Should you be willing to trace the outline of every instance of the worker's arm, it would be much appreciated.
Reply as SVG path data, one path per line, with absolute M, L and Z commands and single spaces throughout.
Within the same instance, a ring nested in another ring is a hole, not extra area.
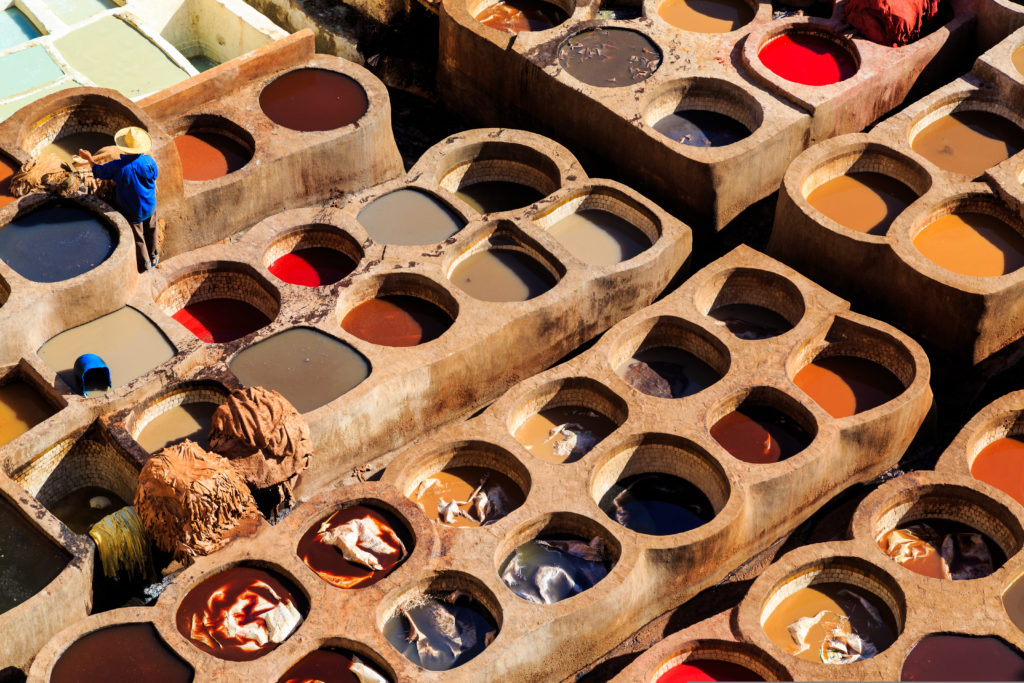
M 114 179 L 116 173 L 123 165 L 123 160 L 119 159 L 103 164 L 95 164 L 91 153 L 86 160 L 93 164 L 92 171 L 94 177 L 100 179 Z
M 95 164 L 95 160 L 92 154 L 87 150 L 83 149 L 79 149 L 78 156 L 85 160 L 91 164 Z

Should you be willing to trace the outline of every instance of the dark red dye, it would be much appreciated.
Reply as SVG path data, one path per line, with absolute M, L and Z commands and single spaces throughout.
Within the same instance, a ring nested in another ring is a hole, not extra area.
M 814 86 L 833 84 L 851 77 L 857 70 L 856 64 L 848 52 L 831 40 L 812 34 L 795 32 L 782 35 L 772 40 L 760 49 L 759 56 L 761 62 L 770 70 L 785 79 L 797 83 Z
M 342 321 L 342 328 L 361 339 L 375 344 L 396 347 L 406 347 L 428 342 L 441 336 L 452 324 L 452 319 L 443 309 L 418 297 L 393 295 L 380 297 L 363 302 L 348 312 Z
M 763 677 L 741 665 L 730 662 L 714 660 L 701 660 L 697 659 L 688 661 L 672 668 L 657 679 L 657 683 L 679 683 L 723 681 L 764 681 Z
M 109 627 L 87 634 L 75 642 L 63 653 L 55 664 L 49 680 L 53 683 L 79 683 L 83 681 L 103 681 L 109 683 L 186 683 L 193 680 L 193 673 L 190 667 L 173 653 L 162 641 L 153 626 L 148 623 L 136 623 Z
M 298 131 L 320 131 L 336 129 L 356 122 L 368 109 L 368 99 L 366 93 L 357 81 L 345 75 L 324 69 L 306 69 L 292 71 L 281 76 L 265 87 L 259 97 L 260 106 L 269 119 L 280 125 Z
M 250 304 L 238 300 L 225 298 L 215 298 L 189 304 L 171 316 L 184 326 L 204 343 L 222 343 L 229 342 L 254 332 L 270 323 L 270 319 L 262 312 Z
M 356 505 L 336 512 L 312 525 L 298 542 L 297 555 L 325 581 L 339 588 L 369 587 L 387 576 L 407 558 L 411 540 L 408 535 L 401 533 L 402 526 L 394 516 L 365 506 Z M 382 529 L 388 528 L 395 533 L 382 535 L 383 540 L 393 547 L 404 546 L 405 551 L 394 554 L 377 553 L 369 550 L 377 559 L 383 569 L 373 570 L 360 564 L 350 562 L 344 558 L 341 550 L 333 545 L 323 543 L 320 539 L 320 528 L 327 521 L 328 531 L 353 519 L 370 516 Z
M 349 670 L 353 662 L 351 657 L 344 653 L 332 650 L 317 650 L 310 653 L 293 666 L 280 678 L 278 683 L 307 683 L 311 681 L 318 681 L 322 683 L 360 683 L 360 679 Z
M 929 636 L 923 639 L 913 648 L 904 661 L 901 676 L 902 681 L 1024 681 L 1024 657 L 1015 649 L 1000 639 L 993 637 L 975 637 L 943 634 Z
M 329 285 L 346 276 L 354 270 L 356 263 L 344 253 L 325 247 L 309 247 L 286 253 L 274 261 L 269 267 L 269 271 L 278 278 L 286 283 L 311 287 Z

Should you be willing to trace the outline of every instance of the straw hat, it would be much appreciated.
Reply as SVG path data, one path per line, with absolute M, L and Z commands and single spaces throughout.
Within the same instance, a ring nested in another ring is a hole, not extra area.
M 143 154 L 151 150 L 152 141 L 149 135 L 144 129 L 134 126 L 129 126 L 118 131 L 115 135 L 115 144 L 123 153 L 130 154 Z

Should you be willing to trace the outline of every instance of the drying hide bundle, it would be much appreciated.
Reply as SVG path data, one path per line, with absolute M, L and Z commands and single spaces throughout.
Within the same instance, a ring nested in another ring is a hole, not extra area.
M 11 179 L 10 188 L 11 195 L 18 198 L 34 193 L 53 193 L 67 198 L 79 194 L 94 195 L 110 204 L 114 198 L 115 190 L 114 182 L 107 180 L 99 180 L 94 177 L 90 165 L 84 162 L 68 165 L 55 155 L 48 153 L 24 163 Z M 121 157 L 118 148 L 112 146 L 103 148 L 93 156 L 97 163 L 105 163 Z
M 845 21 L 861 32 L 865 37 L 874 42 L 885 46 L 896 47 L 906 45 L 918 39 L 929 22 L 939 13 L 939 0 L 847 0 L 845 7 Z

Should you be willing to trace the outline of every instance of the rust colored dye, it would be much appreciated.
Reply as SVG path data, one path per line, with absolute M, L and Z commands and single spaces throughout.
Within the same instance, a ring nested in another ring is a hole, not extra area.
M 293 666 L 279 679 L 278 683 L 366 683 L 374 679 L 358 676 L 352 670 L 354 666 L 361 666 L 372 670 L 379 675 L 379 671 L 363 662 L 356 664 L 356 658 L 352 653 L 333 649 L 320 649 L 309 653 Z M 382 676 L 382 680 L 390 680 Z
M 807 394 L 820 406 L 835 418 L 842 418 L 866 411 L 886 403 L 902 393 L 905 388 L 901 381 L 889 370 L 873 361 L 853 356 L 833 356 L 816 360 L 799 371 L 794 378 L 794 383 Z
M 1022 77 L 1024 77 L 1024 45 L 1020 45 L 1012 54 L 1012 63 Z
M 936 120 L 915 136 L 912 143 L 912 149 L 945 170 L 964 174 L 975 179 L 989 168 L 1014 155 L 1024 147 L 1024 131 L 1014 123 L 996 114 L 987 111 L 968 110 L 953 112 Z
M 740 407 L 717 421 L 711 428 L 710 432 L 713 438 L 737 459 L 750 463 L 771 463 L 788 458 L 804 450 L 811 440 L 811 436 L 791 418 L 778 410 L 767 406 L 750 405 Z
M 937 634 L 925 637 L 911 650 L 904 661 L 900 679 L 905 681 L 1024 681 L 1024 656 L 1000 638 Z
M 333 586 L 346 589 L 368 587 L 386 577 L 406 559 L 411 545 L 407 534 L 401 534 L 402 525 L 393 515 L 362 505 L 356 505 L 335 512 L 321 519 L 307 530 L 300 540 L 297 549 L 298 556 L 325 581 Z M 323 542 L 322 538 L 325 533 L 352 520 L 368 518 L 381 530 L 380 539 L 395 552 L 379 552 L 384 549 L 362 548 L 374 556 L 382 569 L 372 569 L 362 564 L 351 562 L 343 557 L 342 550 L 334 545 Z
M 775 37 L 760 49 L 759 58 L 768 69 L 784 79 L 801 84 L 815 86 L 827 85 L 837 83 L 853 76 L 857 70 L 856 62 L 847 51 L 834 42 L 822 36 L 806 33 L 794 32 Z
M 1024 505 L 1024 442 L 1015 437 L 1006 437 L 994 441 L 978 453 L 971 466 L 971 474 L 974 478 L 992 485 L 1006 493 Z
M 752 304 L 734 303 L 717 306 L 710 311 L 708 315 L 722 325 L 738 338 L 745 340 L 758 340 L 774 337 L 789 331 L 793 326 L 785 317 L 768 308 Z
M 17 165 L 13 161 L 0 154 L 0 208 L 16 200 L 10 193 L 10 186 L 12 177 L 17 170 Z
M 189 304 L 171 316 L 205 343 L 226 343 L 250 334 L 270 323 L 270 319 L 261 311 L 252 305 L 242 301 L 226 298 L 215 298 Z
M 461 504 L 457 507 L 471 516 L 459 514 L 453 516 L 450 523 L 444 521 L 440 510 L 442 503 L 466 503 L 479 487 L 483 486 L 490 500 L 497 499 L 500 509 L 486 516 L 484 521 L 490 523 L 506 515 L 520 506 L 525 500 L 525 496 L 517 484 L 505 474 L 483 467 L 464 466 L 455 467 L 431 474 L 410 494 L 409 498 L 426 512 L 431 519 L 439 523 L 456 527 L 477 527 L 483 525 L 470 505 Z M 437 481 L 432 485 L 426 486 L 432 479 Z
M 749 669 L 736 663 L 709 659 L 689 659 L 684 663 L 674 666 L 657 679 L 657 683 L 701 683 L 717 681 L 764 681 L 763 677 Z
M 488 27 L 514 34 L 526 31 L 540 31 L 552 28 L 564 22 L 569 17 L 562 8 L 542 0 L 501 0 L 485 8 L 476 14 L 475 20 Z
M 913 244 L 927 259 L 948 270 L 964 275 L 978 277 L 994 277 L 1010 273 L 1024 266 L 1024 237 L 1001 220 L 986 214 L 966 212 L 947 215 L 928 225 L 914 237 Z
M 345 75 L 328 70 L 307 68 L 295 70 L 280 76 L 264 88 L 259 97 L 260 106 L 269 119 L 280 125 L 294 130 L 306 132 L 332 130 L 356 123 L 368 110 L 368 99 L 365 91 L 357 81 Z
M 250 160 L 252 154 L 245 146 L 226 135 L 214 132 L 198 131 L 174 137 L 174 142 L 181 160 L 184 179 L 198 181 L 209 180 L 224 176 L 241 168 Z
M 390 295 L 371 299 L 360 304 L 347 313 L 341 323 L 342 328 L 360 339 L 375 344 L 394 347 L 407 347 L 429 342 L 441 336 L 452 324 L 452 319 L 443 309 L 418 297 L 399 295 Z
M 916 193 L 900 181 L 883 174 L 871 172 L 852 172 L 829 180 L 809 193 L 806 198 L 813 207 L 844 227 L 863 233 L 875 235 L 885 235 L 894 220 L 917 198 Z
M 310 287 L 322 286 L 332 284 L 351 273 L 355 268 L 356 262 L 342 252 L 326 247 L 310 247 L 292 251 L 277 258 L 268 268 L 269 272 L 286 283 Z
M 289 606 L 303 614 L 305 605 L 297 604 L 295 592 L 274 575 L 264 570 L 245 567 L 234 567 L 207 578 L 192 589 L 181 602 L 176 613 L 176 625 L 179 632 L 201 650 L 222 659 L 233 661 L 249 661 L 264 655 L 276 648 L 280 643 L 273 641 L 268 624 L 268 613 Z M 256 637 L 255 632 L 259 632 L 262 637 Z
M 83 681 L 103 681 L 107 683 L 187 683 L 193 680 L 193 672 L 189 666 L 171 651 L 161 639 L 153 626 L 147 622 L 113 626 L 89 633 L 74 642 L 60 657 L 54 666 L 49 679 L 50 683 L 79 683 Z
M 1006 557 L 999 545 L 990 537 L 965 524 L 945 519 L 927 518 L 903 524 L 879 536 L 876 542 L 880 549 L 900 565 L 920 575 L 947 580 L 963 580 L 987 576 L 1004 564 Z M 974 545 L 970 536 L 979 537 L 981 544 Z M 942 548 L 949 543 L 944 552 Z

